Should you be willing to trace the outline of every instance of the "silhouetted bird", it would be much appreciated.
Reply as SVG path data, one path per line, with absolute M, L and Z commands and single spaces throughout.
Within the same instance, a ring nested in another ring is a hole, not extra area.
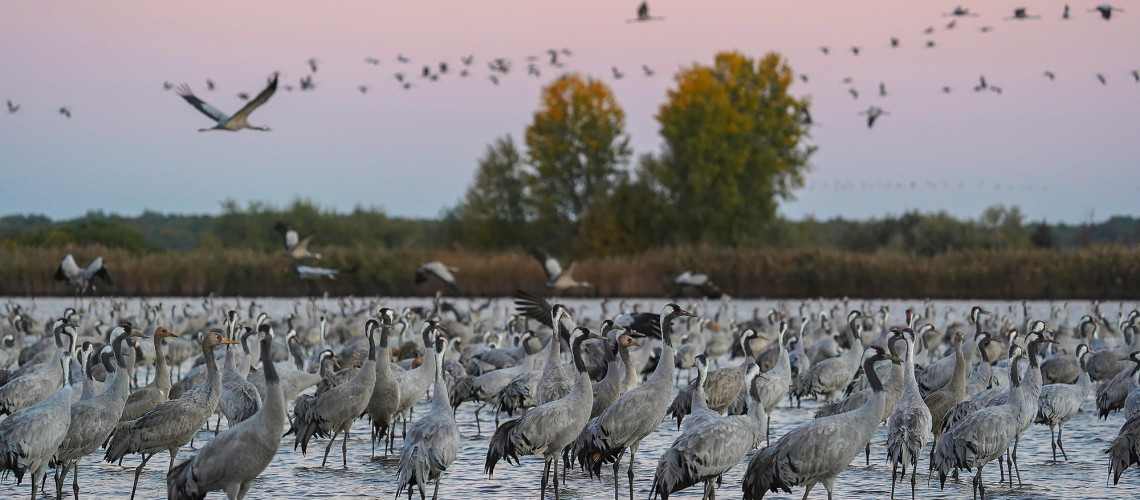
M 880 96 L 884 97 L 887 96 L 887 92 L 885 88 L 885 84 L 882 82 L 880 82 L 879 87 L 879 92 Z
M 821 46 L 820 49 L 824 55 L 828 55 L 830 50 L 829 47 L 825 46 Z
M 179 95 L 191 105 L 217 123 L 211 128 L 198 129 L 201 132 L 211 130 L 237 131 L 245 128 L 264 131 L 269 131 L 269 127 L 253 126 L 247 122 L 248 116 L 255 110 L 266 102 L 275 93 L 278 82 L 278 74 L 274 73 L 266 88 L 261 91 L 253 100 L 249 102 L 231 116 L 227 115 L 194 95 L 188 86 L 184 83 L 178 90 Z
M 214 91 L 215 87 L 214 83 L 211 79 L 207 79 L 206 82 L 207 87 L 207 91 Z
M 317 64 L 318 60 L 315 58 L 310 57 L 307 62 L 310 68 L 313 73 L 317 72 L 318 68 Z
M 398 54 L 397 57 L 398 62 L 403 63 L 408 63 L 409 59 L 401 54 Z
M 1055 76 L 1053 72 L 1049 71 L 1045 71 L 1044 74 L 1044 75 L 1052 81 L 1055 80 Z
M 649 9 L 646 1 L 643 1 L 639 6 L 637 12 L 637 17 L 634 19 L 630 19 L 626 21 L 627 23 L 638 22 L 642 22 L 658 20 L 664 20 L 664 17 L 654 17 L 650 16 Z
M 943 13 L 943 16 L 966 17 L 977 17 L 978 14 L 969 12 L 970 9 L 958 6 L 952 11 L 947 13 Z
M 854 88 L 849 88 L 849 92 L 853 97 L 854 99 L 858 99 L 859 95 L 858 91 Z
M 1005 18 L 1007 20 L 1016 20 L 1039 19 L 1041 16 L 1031 16 L 1027 14 L 1027 8 L 1019 7 L 1014 10 L 1013 16 Z
M 446 74 L 448 70 L 448 66 L 446 62 L 440 62 L 439 65 L 439 73 L 442 74 Z
M 431 70 L 430 66 L 424 65 L 426 66 L 423 66 L 421 77 L 426 78 L 430 76 L 431 74 Z
M 365 59 L 366 63 L 374 65 L 378 65 L 380 63 L 379 59 L 373 57 L 369 57 Z
M 359 86 L 358 87 L 358 91 L 359 90 L 361 94 L 366 94 L 368 90 L 368 86 L 366 85 L 361 85 Z
M 623 73 L 615 66 L 613 67 L 612 68 L 612 73 L 614 78 L 616 79 L 620 79 L 624 77 L 624 73 Z
M 890 39 L 890 43 L 892 48 L 897 48 L 899 45 L 899 39 L 895 37 L 891 37 Z
M 867 115 L 867 124 L 868 128 L 872 128 L 874 123 L 880 116 L 885 115 L 889 115 L 889 113 L 876 106 L 871 105 L 866 111 L 859 112 L 859 115 Z
M 62 107 L 59 109 L 59 113 L 69 119 L 71 118 L 71 113 L 68 107 Z
M 809 79 L 808 75 L 804 74 L 799 74 L 800 78 L 803 83 L 807 84 Z
M 924 30 L 923 33 L 926 34 L 931 34 L 935 31 L 933 27 L 934 26 L 930 26 Z
M 983 74 L 979 79 L 979 83 L 974 89 L 975 91 L 979 91 L 987 89 L 987 83 L 985 78 Z
M 993 28 L 989 26 L 984 26 L 979 28 L 979 30 L 983 33 L 987 33 L 993 30 Z
M 1067 4 L 1065 4 L 1063 12 L 1062 19 L 1066 20 L 1070 19 L 1070 6 Z
M 237 96 L 240 100 L 244 101 L 248 101 L 249 100 L 249 96 L 246 92 L 242 92 L 237 94 Z
M 935 46 L 935 42 L 932 40 L 928 40 L 925 45 L 927 49 L 928 48 L 934 48 Z
M 404 77 L 403 73 L 400 73 L 398 72 L 394 74 L 394 76 L 398 82 L 402 82 L 404 81 Z
M 1089 10 L 1089 12 L 1098 11 L 1104 20 L 1110 20 L 1113 12 L 1123 12 L 1123 9 L 1115 8 L 1109 4 L 1101 4 L 1092 9 Z
M 172 89 L 174 85 L 170 82 L 166 80 L 163 84 L 163 89 L 164 91 L 168 91 Z
M 1102 82 L 1102 86 L 1107 84 L 1106 79 L 1104 75 L 1100 73 L 1096 73 L 1096 77 L 1101 84 Z
M 473 63 L 474 57 L 473 55 L 469 55 L 461 58 L 462 63 L 467 66 L 469 66 Z
M 1140 82 L 1140 70 L 1133 70 L 1132 69 L 1131 74 L 1137 82 Z
M 860 47 L 856 46 L 852 46 L 850 50 L 852 51 L 853 55 L 858 56 L 860 51 Z
M 7 105 L 8 113 L 15 113 L 20 110 L 20 105 L 18 105 L 14 104 L 11 100 L 7 100 Z
M 311 90 L 315 89 L 315 85 L 310 74 L 300 79 L 300 90 L 304 91 Z
M 951 88 L 948 86 L 943 86 L 942 88 L 942 92 L 947 94 L 951 93 Z
M 651 68 L 644 64 L 641 67 L 645 76 L 647 77 L 651 77 L 655 75 L 655 72 Z
M 499 84 L 499 80 L 495 75 L 490 75 L 488 78 L 494 85 L 498 85 Z
M 956 27 L 956 20 L 952 20 L 951 22 L 946 25 L 946 29 L 952 29 Z

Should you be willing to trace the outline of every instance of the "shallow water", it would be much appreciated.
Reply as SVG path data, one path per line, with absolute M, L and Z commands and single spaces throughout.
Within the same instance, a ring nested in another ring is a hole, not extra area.
M 1080 414 L 1066 425 L 1064 437 L 1069 461 L 1053 462 L 1048 427 L 1035 425 L 1023 435 L 1018 452 L 1023 486 L 1000 486 L 996 462 L 986 466 L 984 479 L 990 498 L 1030 499 L 1045 498 L 1128 498 L 1140 496 L 1140 477 L 1135 468 L 1124 473 L 1118 486 L 1106 486 L 1108 461 L 1104 451 L 1125 419 L 1117 412 L 1104 421 L 1097 419 L 1092 395 Z M 396 442 L 397 455 L 370 461 L 370 425 L 364 418 L 355 422 L 348 446 L 348 468 L 341 467 L 340 441 L 330 451 L 328 467 L 320 467 L 325 440 L 313 440 L 308 457 L 293 449 L 292 435 L 283 440 L 274 461 L 254 483 L 247 498 L 394 498 L 400 439 Z M 482 472 L 488 441 L 493 429 L 493 412 L 482 411 L 483 436 L 477 435 L 473 412 L 477 405 L 467 402 L 458 409 L 457 419 L 463 439 L 458 459 L 444 475 L 439 498 L 537 498 L 542 465 L 540 458 L 525 458 L 519 467 L 500 462 L 492 479 Z M 835 498 L 887 498 L 890 492 L 890 466 L 886 463 L 885 427 L 881 427 L 872 442 L 870 468 L 861 455 L 836 479 Z M 126 498 L 139 456 L 126 457 L 122 466 L 101 462 L 102 451 L 86 458 L 80 468 L 81 495 L 90 498 Z M 658 458 L 678 434 L 674 420 L 667 420 L 642 442 L 636 463 L 635 498 L 647 498 Z M 613 499 L 612 475 L 606 466 L 601 480 L 589 478 L 583 471 L 572 470 L 561 492 L 563 499 Z M 152 458 L 141 478 L 137 499 L 165 498 L 168 454 L 161 453 Z M 809 419 L 819 404 L 805 399 L 802 409 L 790 408 L 783 402 L 771 417 L 773 441 L 793 427 Z M 917 498 L 971 498 L 970 474 L 958 480 L 948 479 L 944 490 L 939 490 L 936 477 L 928 486 L 925 475 L 919 474 Z M 740 498 L 742 476 L 750 457 L 724 476 L 720 498 Z M 27 483 L 17 488 L 9 477 L 0 483 L 0 498 L 23 498 L 29 493 Z M 677 498 L 701 498 L 700 487 L 673 494 Z M 801 498 L 804 488 L 794 488 L 792 494 L 769 494 L 766 498 Z M 269 309 L 290 307 L 293 301 L 267 301 Z M 623 462 L 620 483 L 623 500 L 628 491 Z M 213 436 L 211 432 L 200 432 L 194 443 L 199 446 Z M 908 498 L 909 479 L 898 487 L 899 498 Z M 185 447 L 178 457 L 178 463 L 190 457 L 195 451 Z M 827 498 L 821 485 L 814 488 L 811 498 Z M 40 301 L 41 310 L 51 310 L 55 301 Z M 740 301 L 742 310 L 750 310 L 756 301 Z M 427 410 L 425 401 L 416 406 L 417 415 Z M 924 471 L 928 465 L 924 454 L 919 468 Z M 65 497 L 70 497 L 70 478 L 65 486 Z M 225 498 L 221 493 L 213 493 L 209 498 Z

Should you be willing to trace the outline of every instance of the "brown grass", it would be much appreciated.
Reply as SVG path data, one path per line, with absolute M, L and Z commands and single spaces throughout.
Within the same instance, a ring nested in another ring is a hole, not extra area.
M 686 269 L 706 273 L 729 294 L 740 297 L 808 297 L 1054 299 L 1134 299 L 1140 296 L 1140 249 L 1117 246 L 1100 246 L 1078 250 L 980 251 L 954 252 L 930 258 L 887 253 L 866 254 L 820 249 L 739 249 L 708 247 L 656 249 L 637 256 L 588 259 L 580 262 L 575 277 L 595 283 L 596 287 L 580 294 L 596 296 L 670 296 L 672 278 Z M 286 257 L 245 250 L 174 252 L 139 255 L 98 247 L 77 247 L 63 249 L 0 249 L 0 295 L 68 295 L 70 287 L 51 278 L 62 255 L 71 251 L 83 266 L 96 255 L 104 256 L 115 284 L 99 291 L 119 295 L 202 295 L 291 296 L 308 294 L 413 296 L 434 294 L 438 284 L 414 285 L 413 269 L 421 263 L 436 259 L 462 269 L 456 276 L 469 296 L 498 296 L 511 294 L 515 289 L 542 290 L 545 279 L 537 262 L 522 252 L 429 251 L 410 249 L 324 248 L 325 259 L 318 265 L 357 270 L 335 280 L 307 283 L 298 280 Z

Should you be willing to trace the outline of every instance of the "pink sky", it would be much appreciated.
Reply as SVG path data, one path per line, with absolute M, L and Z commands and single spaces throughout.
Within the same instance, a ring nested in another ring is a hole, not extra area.
M 0 213 L 31 212 L 69 218 L 94 208 L 129 214 L 149 209 L 165 212 L 216 212 L 223 198 L 284 203 L 299 195 L 345 211 L 358 204 L 380 206 L 395 215 L 433 216 L 461 196 L 487 143 L 507 132 L 519 138 L 538 102 L 538 88 L 558 74 L 543 62 L 546 48 L 571 48 L 566 68 L 605 79 L 627 111 L 627 125 L 636 154 L 659 150 L 655 113 L 677 68 L 710 61 L 717 51 L 735 49 L 755 56 L 774 49 L 811 80 L 793 90 L 812 97 L 817 152 L 806 189 L 782 209 L 788 215 L 872 217 L 918 208 L 975 217 L 990 203 L 1019 204 L 1030 218 L 1071 221 L 1135 213 L 1140 151 L 1140 86 L 1128 72 L 1139 68 L 1140 16 L 1127 7 L 1108 23 L 1086 10 L 1096 4 L 1071 3 L 1075 20 L 1060 21 L 1063 2 L 1026 3 L 1041 21 L 1003 21 L 1022 2 L 996 1 L 964 5 L 982 14 L 946 31 L 955 2 L 786 0 L 653 1 L 650 8 L 665 22 L 627 24 L 638 2 L 586 0 L 571 2 L 494 1 L 362 2 L 66 2 L 21 0 L 7 3 L 0 25 L 0 96 L 23 106 L 17 114 L 0 116 Z M 280 92 L 250 119 L 274 132 L 197 133 L 208 121 L 161 84 L 187 82 L 204 99 L 229 113 L 240 107 L 237 91 L 257 92 L 271 72 L 281 70 L 283 85 L 308 74 L 307 58 L 320 59 L 314 93 Z M 512 58 L 515 70 L 496 87 L 487 80 L 486 60 Z M 418 79 L 420 67 L 446 60 L 454 70 L 435 84 Z M 869 131 L 856 113 L 873 103 L 891 112 Z M 1004 90 L 1002 95 L 971 92 L 981 74 Z M 462 81 L 454 74 L 466 54 L 476 55 L 471 77 Z M 860 190 L 863 183 L 903 182 L 907 190 Z M 526 76 L 527 55 L 540 55 L 541 79 Z M 406 72 L 416 87 L 404 92 L 391 75 Z M 842 78 L 851 76 L 862 97 L 852 100 Z M 854 183 L 855 191 L 835 192 L 836 180 Z M 614 65 L 628 74 L 618 82 L 608 75 Z M 55 113 L 64 104 L 74 112 L 70 121 Z M 652 79 L 640 74 L 641 63 L 658 71 Z M 218 83 L 218 92 L 205 92 L 206 77 Z M 953 189 L 927 189 L 925 182 L 946 183 Z M 880 80 L 888 85 L 889 97 L 876 95 Z M 407 66 L 396 63 L 397 52 L 413 59 Z M 891 35 L 902 39 L 900 49 L 888 48 Z M 1054 83 L 1041 76 L 1047 68 L 1058 75 Z M 363 83 L 372 87 L 366 96 L 354 90 Z M 378 67 L 363 63 L 368 56 L 382 60 Z M 857 58 L 846 49 L 854 44 L 863 49 Z M 1109 79 L 1106 87 L 1095 80 L 1098 71 Z M 818 51 L 821 44 L 833 47 L 830 57 Z

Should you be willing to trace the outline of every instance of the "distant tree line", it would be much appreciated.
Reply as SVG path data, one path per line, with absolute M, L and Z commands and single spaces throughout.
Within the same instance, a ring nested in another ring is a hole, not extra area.
M 34 214 L 0 217 L 0 249 L 102 246 L 141 255 L 161 251 L 220 251 L 224 249 L 279 253 L 283 241 L 273 228 L 278 220 L 313 238 L 311 248 L 505 251 L 541 247 L 560 257 L 588 258 L 639 254 L 655 248 L 706 246 L 732 248 L 822 248 L 866 253 L 887 252 L 926 257 L 971 250 L 1014 250 L 1083 247 L 1105 242 L 1131 246 L 1140 243 L 1140 220 L 1125 216 L 1081 225 L 1027 223 L 1018 207 L 991 206 L 975 219 L 960 220 L 947 214 L 911 212 L 863 221 L 842 219 L 790 221 L 777 216 L 777 206 L 802 186 L 815 147 L 810 144 L 809 100 L 788 94 L 795 76 L 781 56 L 770 52 L 757 60 L 737 52 L 722 52 L 708 65 L 697 64 L 679 71 L 656 115 L 663 149 L 634 159 L 625 128 L 625 113 L 610 90 L 601 80 L 570 73 L 549 84 L 540 94 L 539 106 L 519 143 L 509 135 L 495 139 L 486 149 L 465 195 L 438 219 L 389 218 L 380 208 L 359 206 L 343 214 L 300 198 L 284 208 L 253 200 L 244 206 L 233 200 L 223 201 L 221 215 L 178 215 L 147 212 L 134 218 L 93 211 L 75 220 L 55 221 Z

